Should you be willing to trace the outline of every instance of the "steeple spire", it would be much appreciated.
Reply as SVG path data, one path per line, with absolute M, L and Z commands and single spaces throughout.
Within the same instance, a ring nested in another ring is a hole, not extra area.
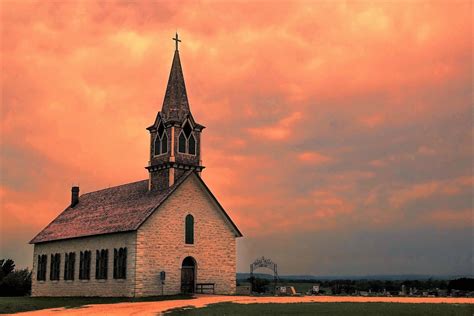
M 150 159 L 148 164 L 145 168 L 149 171 L 149 191 L 160 191 L 168 188 L 188 170 L 193 170 L 199 174 L 204 169 L 201 158 L 201 133 L 204 127 L 196 122 L 193 117 L 190 110 L 178 48 L 178 45 L 181 41 L 176 32 L 176 36 L 172 39 L 176 42 L 176 47 L 163 103 L 162 109 L 157 115 L 154 123 L 146 129 L 150 132 Z
M 178 43 L 181 42 L 176 32 L 176 37 L 172 39 L 176 42 L 176 49 L 174 55 L 166 91 L 161 113 L 166 120 L 172 120 L 181 121 L 190 112 L 188 100 L 180 58 L 178 48 Z

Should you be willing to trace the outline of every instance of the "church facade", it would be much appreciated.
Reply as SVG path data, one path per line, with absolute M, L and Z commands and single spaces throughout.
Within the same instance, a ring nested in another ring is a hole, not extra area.
M 150 159 L 147 167 L 148 179 L 79 195 L 79 186 L 71 189 L 71 204 L 30 242 L 34 245 L 32 296 L 128 296 L 133 297 L 177 294 L 199 291 L 221 294 L 234 294 L 236 287 L 236 239 L 242 234 L 202 179 L 201 136 L 204 127 L 196 122 L 190 110 L 178 48 L 178 38 L 176 35 L 176 48 L 162 108 L 148 129 L 150 136 Z

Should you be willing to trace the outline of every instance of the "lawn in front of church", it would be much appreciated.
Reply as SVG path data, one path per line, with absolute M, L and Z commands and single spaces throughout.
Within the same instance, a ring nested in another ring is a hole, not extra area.
M 474 304 L 441 304 L 419 303 L 414 304 L 408 303 L 353 303 L 341 302 L 339 303 L 299 303 L 279 304 L 281 303 L 253 304 L 223 303 L 213 304 L 203 308 L 196 308 L 188 307 L 172 310 L 170 314 L 172 316 L 227 315 L 225 316 L 238 315 L 254 316 L 271 315 L 333 315 L 368 316 L 372 315 L 377 316 L 381 315 L 388 316 L 394 315 L 401 316 L 405 315 L 456 316 L 472 316 L 474 313 Z
M 76 308 L 87 305 L 96 304 L 110 304 L 128 302 L 145 302 L 171 300 L 184 299 L 192 299 L 193 297 L 189 295 L 174 295 L 170 296 L 163 296 L 138 298 L 116 297 L 25 297 L 0 297 L 0 314 L 6 314 L 15 313 L 53 308 Z

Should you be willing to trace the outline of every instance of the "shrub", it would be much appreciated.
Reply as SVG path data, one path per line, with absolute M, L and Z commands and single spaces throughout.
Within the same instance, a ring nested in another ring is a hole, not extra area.
M 20 296 L 29 295 L 31 291 L 31 272 L 27 269 L 14 270 L 15 265 L 12 259 L 2 259 L 0 262 L 0 296 Z

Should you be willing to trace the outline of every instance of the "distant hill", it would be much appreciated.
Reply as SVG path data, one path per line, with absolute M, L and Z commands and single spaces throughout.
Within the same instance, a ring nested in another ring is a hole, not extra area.
M 279 275 L 280 280 L 382 280 L 386 281 L 397 280 L 426 280 L 430 279 L 437 280 L 449 280 L 456 279 L 464 277 L 474 277 L 469 275 L 430 275 L 408 274 L 401 275 L 362 275 L 364 276 L 356 275 L 328 276 L 300 275 Z M 274 275 L 262 273 L 254 273 L 254 276 L 259 278 L 272 280 Z M 237 280 L 245 280 L 250 277 L 250 273 L 237 273 Z

